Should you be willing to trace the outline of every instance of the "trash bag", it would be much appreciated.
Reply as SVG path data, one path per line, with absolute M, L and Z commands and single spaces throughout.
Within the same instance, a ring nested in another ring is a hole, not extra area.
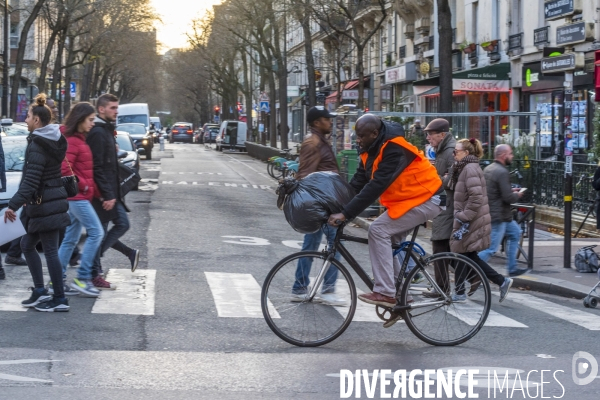
M 327 220 L 329 215 L 341 212 L 346 204 L 355 196 L 352 188 L 344 179 L 334 172 L 315 172 L 298 181 L 292 178 L 287 178 L 280 182 L 277 191 L 278 197 L 278 207 L 283 210 L 287 221 L 294 230 L 305 234 L 317 232 Z

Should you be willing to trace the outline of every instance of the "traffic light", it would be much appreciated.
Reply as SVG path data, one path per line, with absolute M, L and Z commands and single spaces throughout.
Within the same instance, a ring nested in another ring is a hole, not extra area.
M 318 70 L 315 69 L 315 81 L 320 81 L 322 77 L 322 73 Z
M 215 114 L 219 114 L 220 112 L 220 107 L 218 106 L 214 106 L 214 110 Z
M 237 109 L 238 113 L 242 112 L 242 104 L 239 102 L 237 102 Z

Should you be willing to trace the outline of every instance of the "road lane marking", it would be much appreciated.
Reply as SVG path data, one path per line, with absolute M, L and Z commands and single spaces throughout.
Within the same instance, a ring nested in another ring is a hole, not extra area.
M 472 302 L 468 300 L 467 303 L 456 303 L 451 307 L 446 307 L 446 312 L 451 315 L 466 323 L 467 325 L 472 326 L 476 325 L 480 318 L 482 307 L 477 303 Z M 528 326 L 494 311 L 491 309 L 484 325 L 486 327 L 503 327 L 524 328 L 528 328 Z
M 600 330 L 600 316 L 595 315 L 590 313 L 573 308 L 566 307 L 528 294 L 516 293 L 511 292 L 508 299 L 517 303 L 542 312 L 563 320 L 583 327 L 589 330 Z M 496 292 L 494 295 L 498 295 Z
M 266 246 L 272 244 L 266 239 L 253 237 L 243 236 L 222 236 L 223 238 L 234 239 L 238 240 L 223 240 L 223 242 L 228 243 L 245 245 L 260 246 Z
M 261 306 L 261 287 L 251 274 L 235 273 L 209 272 L 204 272 L 215 303 L 219 317 L 232 318 L 263 318 Z M 269 307 L 272 318 L 281 318 L 273 306 L 269 300 Z
M 274 190 L 271 186 L 267 185 L 245 184 L 238 183 L 220 182 L 214 182 L 202 183 L 195 181 L 178 181 L 164 180 L 160 182 L 163 185 L 195 185 L 202 186 L 206 185 L 216 187 L 246 188 L 258 189 L 263 190 Z
M 129 269 L 109 269 L 106 280 L 113 283 L 117 286 L 116 290 L 102 290 L 99 298 L 97 298 L 92 309 L 92 313 L 105 314 L 147 315 L 154 315 L 155 309 L 155 292 L 156 270 L 139 269 L 132 273 Z
M 354 316 L 353 315 L 352 321 L 367 322 L 375 322 L 384 323 L 377 315 L 376 310 L 376 306 L 364 302 L 357 299 L 357 304 Z M 347 300 L 348 305 L 344 306 L 335 306 L 336 311 L 345 318 L 348 314 L 350 302 L 350 293 L 347 281 L 343 280 L 344 284 L 338 285 L 336 281 L 335 294 Z M 357 296 L 364 293 L 366 293 L 356 287 Z
M 0 286 L 0 311 L 6 311 L 25 312 L 29 310 L 21 305 L 22 300 L 30 299 L 31 293 L 28 288 L 33 286 L 31 275 L 27 267 L 19 266 L 4 266 L 6 273 L 6 280 L 1 281 Z M 46 267 L 44 270 L 44 282 L 48 282 L 49 280 Z

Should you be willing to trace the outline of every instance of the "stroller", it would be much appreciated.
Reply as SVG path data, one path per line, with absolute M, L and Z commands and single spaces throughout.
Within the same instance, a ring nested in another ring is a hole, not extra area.
M 592 289 L 587 296 L 583 299 L 583 303 L 586 308 L 596 308 L 598 303 L 598 300 L 600 300 L 600 291 L 596 291 L 600 288 L 600 281 L 592 288 Z M 600 280 L 600 270 L 600 268 L 597 272 Z

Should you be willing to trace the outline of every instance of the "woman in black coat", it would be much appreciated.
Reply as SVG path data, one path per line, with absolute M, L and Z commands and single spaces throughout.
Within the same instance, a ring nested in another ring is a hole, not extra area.
M 67 140 L 61 135 L 58 124 L 49 124 L 52 120 L 52 111 L 46 104 L 46 95 L 40 94 L 35 98 L 35 102 L 30 107 L 25 121 L 30 132 L 25 157 L 25 164 L 19 189 L 11 199 L 5 214 L 5 220 L 15 221 L 17 217 L 16 212 L 22 207 L 21 219 L 27 232 L 21 239 L 21 247 L 33 279 L 34 287 L 30 298 L 22 302 L 23 307 L 32 307 L 40 311 L 69 311 L 68 301 L 65 297 L 61 263 L 58 256 L 59 240 L 59 230 L 69 225 L 67 194 L 61 179 L 61 166 L 66 154 Z M 47 265 L 54 289 L 54 296 L 50 296 L 44 285 L 42 265 L 40 257 L 36 250 L 36 246 L 41 240 Z

